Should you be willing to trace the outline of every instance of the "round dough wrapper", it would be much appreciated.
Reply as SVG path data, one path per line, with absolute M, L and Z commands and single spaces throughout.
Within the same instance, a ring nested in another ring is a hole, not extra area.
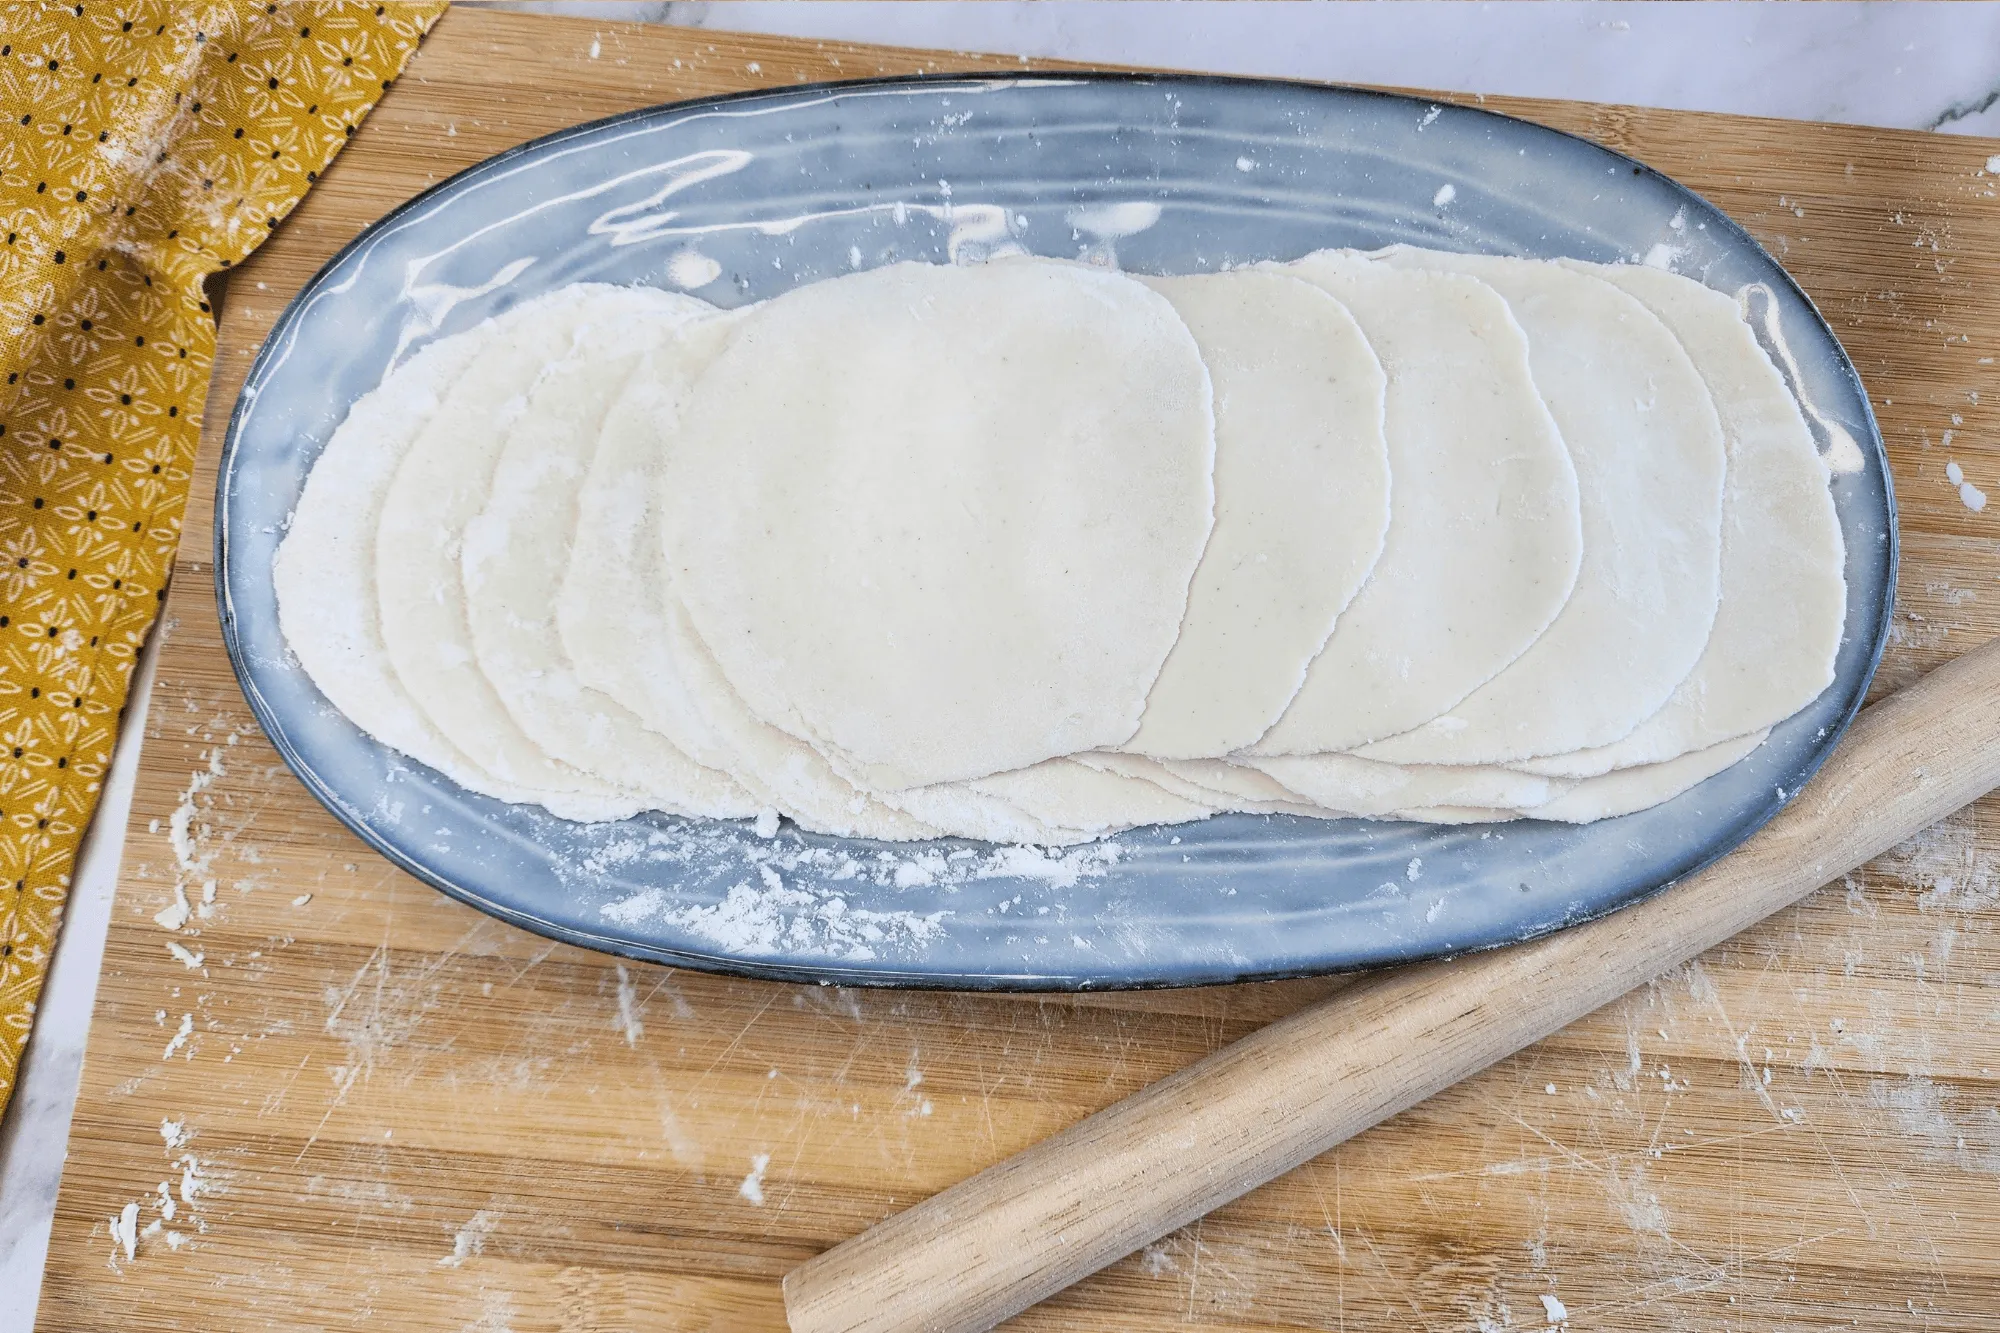
M 1641 302 L 1599 278 L 1557 265 L 1507 257 L 1459 255 L 1397 247 L 1375 261 L 1397 268 L 1473 274 L 1500 292 L 1526 331 L 1534 378 L 1563 433 L 1580 482 L 1584 555 L 1574 591 L 1559 616 L 1521 657 L 1471 695 L 1417 729 L 1358 750 L 1365 757 L 1400 763 L 1491 765 L 1600 746 L 1624 737 L 1662 706 L 1700 658 L 1716 614 L 1725 454 L 1720 423 L 1706 387 L 1675 336 Z
M 581 684 L 608 696 L 692 759 L 711 769 L 727 770 L 724 741 L 695 705 L 682 673 L 662 596 L 666 576 L 658 536 L 659 495 L 665 459 L 693 384 L 730 337 L 742 311 L 730 311 L 697 321 L 679 323 L 659 345 L 649 348 L 610 407 L 577 500 L 576 529 L 555 615 L 563 649 Z
M 1176 776 L 1212 793 L 1211 800 L 1226 799 L 1228 809 L 1259 813 L 1272 812 L 1312 814 L 1318 817 L 1347 817 L 1354 812 L 1341 807 L 1327 806 L 1293 790 L 1258 769 L 1222 760 L 1203 759 L 1186 761 L 1164 761 L 1165 766 Z
M 1278 756 L 1341 751 L 1418 726 L 1453 706 L 1517 658 L 1556 617 L 1575 582 L 1581 551 L 1576 478 L 1565 445 L 1530 375 L 1527 340 L 1500 296 L 1475 278 L 1379 265 L 1351 252 L 1322 251 L 1279 269 L 1327 289 L 1352 311 L 1387 372 L 1386 435 L 1392 483 L 1391 516 L 1383 550 L 1367 581 L 1340 617 L 1287 711 L 1250 752 Z
M 1244 760 L 1313 804 L 1366 816 L 1392 816 L 1403 810 L 1445 806 L 1477 806 L 1515 807 L 1539 805 L 1562 794 L 1571 784 L 1498 766 L 1395 765 L 1344 754 L 1260 757 Z
M 1219 812 L 1300 814 L 1318 817 L 1338 817 L 1338 812 L 1325 811 L 1309 805 L 1265 775 L 1212 760 L 1162 761 L 1138 755 L 1099 751 L 1081 753 L 1073 758 L 1088 767 L 1147 782 L 1185 801 L 1213 808 Z M 1245 774 L 1257 784 L 1228 781 L 1206 783 L 1209 768 L 1226 769 L 1229 775 Z
M 408 450 L 433 424 L 462 378 L 479 362 L 574 302 L 572 293 L 560 291 L 529 301 L 467 330 L 432 342 L 388 373 L 380 386 L 359 398 L 316 462 L 274 563 L 274 586 L 286 640 L 318 687 L 341 712 L 375 739 L 435 769 L 461 787 L 508 802 L 542 804 L 559 815 L 586 820 L 631 812 L 588 795 L 569 798 L 505 780 L 482 767 L 445 737 L 407 690 L 392 663 L 383 634 L 377 583 L 377 533 L 385 497 Z
M 1215 812 L 1215 805 L 1190 801 L 1143 780 L 1099 769 L 1068 759 L 1055 759 L 1015 772 L 997 774 L 965 783 L 971 790 L 999 798 L 1053 827 L 1077 827 L 1090 837 L 1100 837 L 1142 825 L 1180 823 L 1206 818 Z
M 873 799 L 840 776 L 811 745 L 755 716 L 734 691 L 690 623 L 671 586 L 661 589 L 669 650 L 677 675 L 687 689 L 689 706 L 699 713 L 705 728 L 719 739 L 719 749 L 702 756 L 702 761 L 725 770 L 766 807 L 780 811 L 808 829 L 844 836 L 896 841 L 910 841 L 942 836 L 942 830 Z
M 503 316 L 423 347 L 355 402 L 316 460 L 274 560 L 273 576 L 281 627 L 288 645 L 317 687 L 342 714 L 377 740 L 441 772 L 466 788 L 511 802 L 533 797 L 481 773 L 430 723 L 396 678 L 383 644 L 375 594 L 374 540 L 382 499 L 405 450 L 437 410 L 446 389 L 490 342 L 507 338 L 509 319 Z
M 1209 380 L 1193 338 L 1166 299 L 1123 276 L 1065 263 L 1010 258 L 970 269 L 906 263 L 796 289 L 757 308 L 700 380 L 667 467 L 664 544 L 692 624 L 753 713 L 840 756 L 858 783 L 884 791 L 985 776 L 1130 739 L 1178 629 L 1212 518 L 1213 435 Z
M 1582 824 L 1642 811 L 1678 796 L 1744 759 L 1768 738 L 1769 730 L 1764 729 L 1658 763 L 1636 766 L 1577 781 L 1551 801 L 1535 807 L 1509 810 L 1497 809 L 1440 808 L 1399 812 L 1398 817 L 1440 823 L 1492 822 L 1524 817 Z
M 1383 423 L 1384 374 L 1362 331 L 1343 305 L 1322 289 L 1274 270 L 1244 269 L 1220 274 L 1141 279 L 1170 300 L 1195 337 L 1213 383 L 1215 423 L 1215 523 L 1192 584 L 1179 635 L 1148 696 L 1139 730 L 1121 749 L 1154 757 L 1188 759 L 1224 755 L 1256 742 L 1286 709 L 1343 610 L 1377 561 L 1388 523 L 1390 479 Z
M 1652 267 L 1565 262 L 1609 281 L 1645 303 L 1679 339 L 1710 391 L 1722 425 L 1728 459 L 1722 511 L 1719 606 L 1703 656 L 1664 706 L 1623 739 L 1601 748 L 1520 763 L 1525 770 L 1565 777 L 1588 777 L 1633 765 L 1655 763 L 1774 725 L 1810 703 L 1831 683 L 1846 610 L 1843 537 L 1828 484 L 1831 477 L 1795 400 L 1731 298 L 1688 278 Z
M 679 447 L 681 414 L 700 375 L 731 338 L 745 310 L 678 325 L 669 339 L 646 352 L 611 408 L 578 501 L 578 526 L 557 615 L 560 637 L 581 681 L 617 701 L 697 763 L 727 775 L 757 808 L 782 812 L 809 829 L 849 836 L 904 841 L 940 836 L 940 830 L 860 793 L 809 745 L 753 716 L 720 673 L 674 594 L 658 530 L 666 460 Z M 725 815 L 720 806 L 699 813 Z
M 938 830 L 866 798 L 832 770 L 813 748 L 751 716 L 717 669 L 673 595 L 659 537 L 659 503 L 666 458 L 677 445 L 679 416 L 698 377 L 732 335 L 742 310 L 677 325 L 669 338 L 646 352 L 611 408 L 578 499 L 577 530 L 557 612 L 558 634 L 580 681 L 616 701 L 696 763 L 726 775 L 757 809 L 782 812 L 808 828 L 850 836 L 903 841 L 938 836 Z M 738 806 L 721 805 L 696 812 L 725 817 Z
M 580 330 L 588 321 L 646 319 L 660 293 L 580 283 L 550 294 L 534 319 L 517 321 L 505 339 L 495 340 L 448 388 L 438 410 L 414 438 L 384 496 L 376 539 L 376 586 L 385 647 L 400 682 L 439 731 L 478 766 L 507 784 L 536 793 L 536 801 L 578 820 L 625 818 L 646 806 L 643 797 L 548 758 L 517 726 L 475 662 L 458 563 L 464 529 L 482 507 L 506 433 L 527 407 L 528 391 L 547 367 L 568 357 Z
M 660 292 L 657 309 L 633 323 L 597 320 L 583 327 L 571 358 L 549 368 L 532 390 L 527 407 L 507 434 L 483 511 L 466 526 L 460 557 L 467 616 L 478 665 L 521 730 L 549 756 L 643 796 L 649 804 L 674 813 L 748 817 L 759 809 L 748 793 L 724 774 L 696 763 L 612 698 L 582 683 L 564 651 L 556 621 L 577 524 L 577 496 L 601 436 L 606 414 L 651 342 L 670 342 L 678 324 L 717 315 L 713 307 L 692 297 Z

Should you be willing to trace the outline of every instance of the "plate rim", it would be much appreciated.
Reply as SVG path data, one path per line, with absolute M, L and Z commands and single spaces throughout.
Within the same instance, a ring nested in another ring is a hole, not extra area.
M 619 957 L 706 972 L 782 982 L 898 989 L 1058 994 L 1110 990 L 1159 990 L 1326 976 L 1449 959 L 1525 943 L 1617 913 L 1704 871 L 1754 837 L 1811 783 L 1866 703 L 1892 629 L 1901 542 L 1898 501 L 1884 438 L 1859 370 L 1818 305 L 1777 258 L 1720 206 L 1676 178 L 1598 140 L 1521 116 L 1455 100 L 1467 94 L 1436 95 L 1327 81 L 1190 72 L 1081 69 L 962 71 L 835 80 L 728 92 L 640 107 L 557 129 L 502 150 L 434 183 L 377 217 L 341 246 L 298 288 L 264 336 L 233 402 L 218 455 L 211 538 L 212 588 L 223 646 L 237 684 L 266 739 L 313 798 L 372 850 L 424 884 L 487 915 L 548 939 Z M 399 849 L 358 817 L 299 751 L 248 670 L 229 580 L 231 480 L 243 422 L 259 395 L 248 392 L 321 291 L 353 253 L 445 193 L 462 190 L 520 158 L 625 124 L 720 106 L 892 87 L 943 88 L 994 83 L 1207 86 L 1332 94 L 1427 109 L 1441 106 L 1571 141 L 1706 204 L 1731 241 L 1760 255 L 1817 323 L 1838 356 L 1839 370 L 1861 408 L 1864 457 L 1882 476 L 1884 533 L 1880 558 L 1885 589 L 1853 694 L 1789 790 L 1754 816 L 1747 831 L 1694 861 L 1674 877 L 1498 939 L 1453 948 L 1422 944 L 1380 950 L 1366 959 L 1268 968 L 1205 968 L 1198 974 L 1104 978 L 1037 973 L 920 971 L 892 966 L 788 963 L 729 954 L 678 950 L 555 923 L 450 880 Z

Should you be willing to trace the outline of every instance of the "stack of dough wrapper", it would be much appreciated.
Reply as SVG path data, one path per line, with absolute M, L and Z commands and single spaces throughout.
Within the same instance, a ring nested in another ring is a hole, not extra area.
M 751 307 L 724 311 L 685 294 L 592 284 L 563 287 L 412 353 L 352 408 L 315 463 L 275 565 L 287 641 L 328 700 L 371 736 L 473 791 L 589 822 L 654 810 L 690 817 L 774 819 L 847 837 L 1064 843 L 1232 812 L 1426 821 L 1601 820 L 1664 802 L 1740 760 L 1830 684 L 1844 616 L 1843 548 L 1827 474 L 1797 404 L 1730 297 L 1662 269 L 1390 249 L 1159 278 L 1028 256 L 963 267 L 905 263 L 806 285 Z

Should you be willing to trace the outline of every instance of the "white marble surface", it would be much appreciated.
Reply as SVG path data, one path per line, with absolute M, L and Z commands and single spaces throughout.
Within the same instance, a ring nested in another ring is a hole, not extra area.
M 95 995 L 129 813 L 160 635 L 155 634 L 140 657 L 132 694 L 97 815 L 83 845 L 65 913 L 61 938 L 44 986 L 37 1019 L 17 1087 L 0 1128 L 0 1333 L 27 1333 L 32 1326 L 91 1011 Z
M 2000 3 L 1831 3 L 1792 5 L 1523 0 L 1487 5 L 1435 0 L 1390 4 L 1155 3 L 1151 0 L 992 0 L 784 3 L 601 3 L 531 0 L 502 7 L 836 39 L 1378 84 L 1593 100 L 2000 136 Z M 121 743 L 99 815 L 85 844 L 66 924 L 20 1085 L 0 1131 L 0 1333 L 29 1333 L 132 793 L 137 746 Z M 140 734 L 151 677 L 150 652 L 125 725 L 128 738 Z
M 1799 5 L 1633 0 L 1589 4 L 1568 0 L 1409 0 L 1405 3 L 1177 2 L 1173 0 L 841 0 L 729 0 L 725 3 L 593 3 L 574 0 L 504 0 L 495 7 L 847 40 L 1339 81 L 1576 99 L 2000 136 L 2000 4 L 1927 0 Z

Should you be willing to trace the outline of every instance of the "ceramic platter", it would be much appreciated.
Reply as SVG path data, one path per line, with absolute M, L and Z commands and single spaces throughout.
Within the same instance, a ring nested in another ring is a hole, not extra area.
M 1589 142 L 1496 114 L 1374 92 L 1218 78 L 1087 76 L 935 79 L 829 85 L 663 106 L 550 135 L 471 168 L 398 209 L 355 240 L 305 287 L 270 335 L 238 402 L 225 445 L 217 507 L 217 583 L 227 647 L 254 712 L 293 770 L 331 811 L 386 857 L 445 892 L 526 929 L 593 948 L 685 966 L 831 983 L 1010 989 L 1189 985 L 1367 967 L 1513 942 L 1620 908 L 1722 855 L 1772 816 L 1818 767 L 1861 702 L 1886 635 L 1896 559 L 1894 501 L 1880 438 L 1856 372 L 1822 318 L 1778 264 L 1720 211 L 1668 178 Z M 1664 263 L 1738 298 L 1797 394 L 1822 447 L 1861 461 L 1833 485 L 1847 544 L 1848 618 L 1834 685 L 1747 760 L 1663 806 L 1585 827 L 1533 822 L 1453 829 L 1374 821 L 1232 815 L 1055 853 L 953 841 L 895 846 L 661 815 L 587 827 L 473 794 L 370 740 L 331 708 L 287 652 L 276 617 L 271 560 L 314 458 L 353 402 L 412 350 L 556 286 L 581 280 L 683 287 L 723 307 L 771 297 L 799 284 L 901 260 L 975 262 L 1007 245 L 1149 273 L 1190 273 L 1332 247 L 1397 243 L 1518 255 Z

